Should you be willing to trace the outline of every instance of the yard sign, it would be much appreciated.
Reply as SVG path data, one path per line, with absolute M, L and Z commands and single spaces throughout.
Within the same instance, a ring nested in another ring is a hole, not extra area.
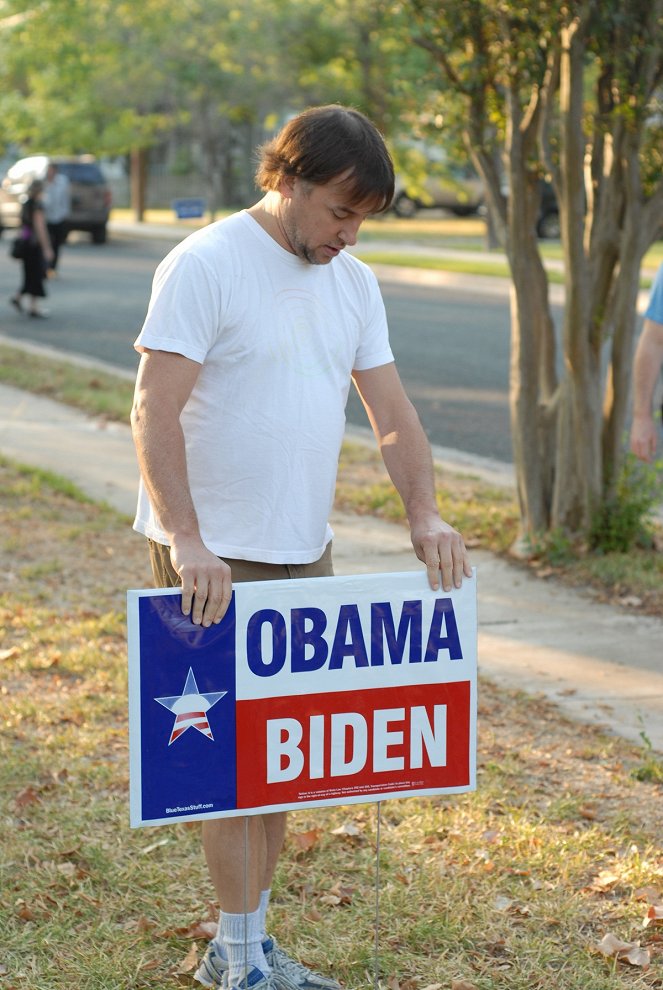
M 432 592 L 423 571 L 236 584 L 228 613 L 219 625 L 204 629 L 182 615 L 180 589 L 128 591 L 130 749 L 130 809 L 132 826 L 150 825 L 418 795 L 466 792 L 475 788 L 477 659 L 476 576 L 464 580 L 461 590 Z

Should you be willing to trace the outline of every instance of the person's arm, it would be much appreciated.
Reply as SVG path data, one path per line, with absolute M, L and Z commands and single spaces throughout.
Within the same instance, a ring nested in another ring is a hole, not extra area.
M 463 576 L 471 577 L 471 569 L 468 555 L 461 535 L 440 517 L 436 502 L 433 463 L 429 444 L 415 409 L 405 393 L 394 363 L 363 371 L 355 371 L 353 377 L 378 443 L 387 470 L 403 502 L 408 519 L 413 547 L 418 558 L 426 565 L 431 588 L 438 590 L 441 571 L 443 588 L 447 591 L 461 585 Z
M 653 403 L 654 391 L 663 363 L 663 324 L 645 318 L 643 330 L 634 356 L 633 373 L 633 416 L 630 440 L 631 451 L 643 461 L 651 461 L 656 451 L 658 436 L 658 429 L 653 417 Z
M 48 264 L 53 258 L 53 253 L 44 216 L 44 210 L 38 207 L 33 210 L 33 228 L 43 253 L 45 259 Z
M 184 437 L 180 422 L 180 415 L 196 381 L 200 368 L 199 364 L 179 354 L 148 350 L 143 353 L 140 362 L 131 417 L 132 428 L 141 474 L 155 512 L 169 540 L 171 561 L 182 582 L 182 612 L 191 615 L 194 623 L 206 626 L 220 622 L 231 600 L 231 575 L 229 566 L 206 548 L 201 538 L 198 521 L 189 486 Z

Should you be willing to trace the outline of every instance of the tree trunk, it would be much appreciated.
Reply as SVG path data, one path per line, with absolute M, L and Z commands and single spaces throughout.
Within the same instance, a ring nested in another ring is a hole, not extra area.
M 593 512 L 600 499 L 602 482 L 600 432 L 601 422 L 600 379 L 600 352 L 592 333 L 591 290 L 591 274 L 585 249 L 585 194 L 583 161 L 585 142 L 583 127 L 584 65 L 585 51 L 580 22 L 571 20 L 561 31 L 560 90 L 561 140 L 560 155 L 560 175 L 563 194 L 560 204 L 560 218 L 565 267 L 565 306 L 562 339 L 565 375 L 559 398 L 555 477 L 550 526 L 576 534 L 586 532 L 590 525 Z
M 509 194 L 507 216 L 507 250 L 512 276 L 511 311 L 510 415 L 517 488 L 520 506 L 522 535 L 530 536 L 548 529 L 550 479 L 546 472 L 545 450 L 548 440 L 548 422 L 545 404 L 549 402 L 549 342 L 546 338 L 553 326 L 549 314 L 548 284 L 538 247 L 535 222 L 538 205 L 537 179 L 528 174 L 525 163 L 521 122 L 514 104 L 510 115 L 512 120 L 507 136 L 507 151 L 509 163 Z M 545 386 L 542 390 L 541 370 L 545 369 Z
M 145 148 L 134 148 L 131 152 L 130 160 L 131 192 L 131 205 L 134 215 L 135 221 L 141 223 L 144 219 L 146 196 L 147 154 Z

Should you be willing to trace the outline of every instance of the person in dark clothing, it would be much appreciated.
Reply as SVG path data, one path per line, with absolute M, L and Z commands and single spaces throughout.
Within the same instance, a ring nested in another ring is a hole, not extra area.
M 15 295 L 10 298 L 10 302 L 18 311 L 23 312 L 22 298 L 25 294 L 31 298 L 28 313 L 31 317 L 42 318 L 46 315 L 39 309 L 38 300 L 46 296 L 44 282 L 48 265 L 52 262 L 53 254 L 47 230 L 42 199 L 44 185 L 42 181 L 34 180 L 28 190 L 28 198 L 21 208 L 21 236 L 27 246 L 22 260 L 23 270 L 23 279 L 21 287 Z

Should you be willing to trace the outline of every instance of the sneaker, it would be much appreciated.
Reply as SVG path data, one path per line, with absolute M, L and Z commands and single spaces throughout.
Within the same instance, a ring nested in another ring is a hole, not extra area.
M 272 937 L 268 937 L 262 944 L 266 960 L 271 970 L 271 975 L 277 990 L 340 990 L 340 985 L 337 981 L 310 970 L 303 964 L 291 958 L 278 944 Z
M 217 951 L 213 941 L 210 941 L 206 951 L 193 978 L 207 988 L 216 988 L 228 985 L 227 975 L 228 971 L 228 962 Z
M 230 987 L 227 975 L 225 986 L 232 990 L 274 990 L 274 985 L 272 982 L 272 974 L 265 975 L 256 966 L 249 966 L 245 972 L 244 976 L 240 978 L 239 983 Z

